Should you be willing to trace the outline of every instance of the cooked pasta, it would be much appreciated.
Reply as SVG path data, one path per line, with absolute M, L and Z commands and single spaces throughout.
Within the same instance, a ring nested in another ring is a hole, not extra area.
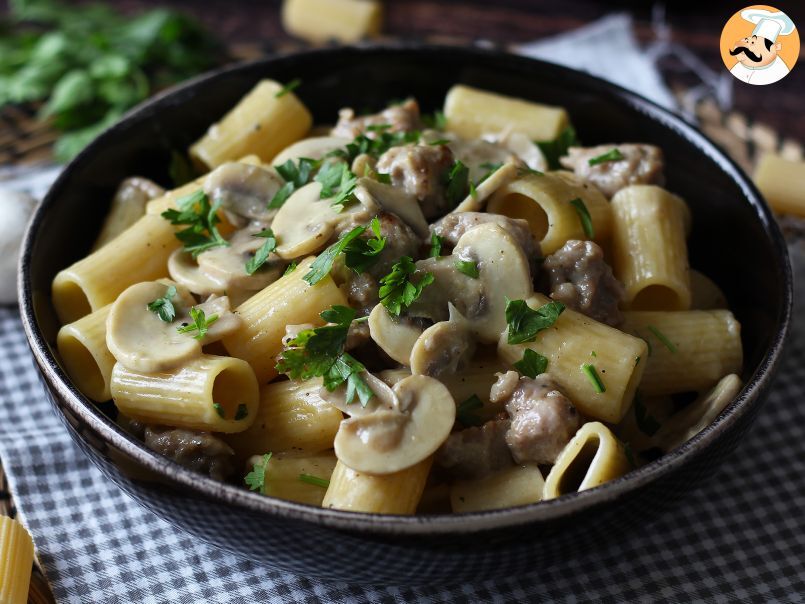
M 5 516 L 0 516 L 0 602 L 7 604 L 25 604 L 28 600 L 28 593 L 34 554 L 34 548 L 32 538 L 23 525 L 15 520 Z
M 325 42 L 332 40 L 349 43 L 358 41 L 365 37 L 376 35 L 380 32 L 382 20 L 382 5 L 377 0 L 285 0 L 282 9 L 282 23 L 286 30 L 292 34 L 312 42 Z
M 599 486 L 685 443 L 715 419 L 738 393 L 743 359 L 740 328 L 716 282 L 689 267 L 686 238 L 692 226 L 687 202 L 665 188 L 661 149 L 636 142 L 579 147 L 566 110 L 457 84 L 448 92 L 441 115 L 423 116 L 416 99 L 406 99 L 365 115 L 344 107 L 332 128 L 318 127 L 308 136 L 313 118 L 293 89 L 268 80 L 261 82 L 189 149 L 206 173 L 183 187 L 138 197 L 129 214 L 114 208 L 97 251 L 56 274 L 52 297 L 63 326 L 56 339 L 63 365 L 81 391 L 97 402 L 113 400 L 121 426 L 153 450 L 214 479 L 239 482 L 265 496 L 345 511 L 386 514 L 468 513 L 524 505 Z M 295 0 L 285 3 L 285 24 L 298 35 L 356 37 L 374 32 L 379 9 L 372 2 Z M 673 395 L 692 392 L 697 401 L 678 411 Z M 321 6 L 317 19 L 299 19 L 300 6 Z

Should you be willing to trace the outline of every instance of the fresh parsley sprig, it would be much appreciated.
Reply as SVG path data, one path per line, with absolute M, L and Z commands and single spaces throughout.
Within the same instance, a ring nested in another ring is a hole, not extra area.
M 172 285 L 168 287 L 164 296 L 154 300 L 147 305 L 148 310 L 155 313 L 162 321 L 169 323 L 173 321 L 176 315 L 176 310 L 171 300 L 176 296 L 177 292 L 176 287 Z
M 366 230 L 366 226 L 358 226 L 344 234 L 333 244 L 320 253 L 310 267 L 309 271 L 302 277 L 309 285 L 314 285 L 328 275 L 337 256 L 341 253 Z
M 645 434 L 652 437 L 661 427 L 660 423 L 652 416 L 640 398 L 637 395 L 634 400 L 634 410 L 635 422 L 638 428 Z
M 475 412 L 484 407 L 483 403 L 476 394 L 474 394 L 458 405 L 456 411 L 456 417 L 461 424 L 467 427 L 474 426 L 479 426 L 483 424 L 483 422 Z
M 625 157 L 618 148 L 614 148 L 609 151 L 603 154 L 593 157 L 588 160 L 588 166 L 595 166 L 604 163 L 621 160 Z
M 369 227 L 374 236 L 368 239 L 358 237 L 349 242 L 343 249 L 345 265 L 358 274 L 365 272 L 377 261 L 379 255 L 385 248 L 387 240 L 381 233 L 381 226 L 378 218 L 374 217 L 370 222 Z
M 581 368 L 596 393 L 602 393 L 606 392 L 606 388 L 594 364 L 583 364 Z
M 256 490 L 261 494 L 265 494 L 265 482 L 268 465 L 272 457 L 272 453 L 270 452 L 263 455 L 261 459 L 258 462 L 254 463 L 252 471 L 247 474 L 244 480 L 251 490 Z
M 348 205 L 356 201 L 354 195 L 354 191 L 357 184 L 357 178 L 355 174 L 351 172 L 346 163 L 338 161 L 331 161 L 323 164 L 314 178 L 315 181 L 322 183 L 322 189 L 320 195 L 321 199 L 332 198 L 331 205 L 337 212 L 341 211 Z
M 429 257 L 440 257 L 444 241 L 442 237 L 432 233 L 431 235 L 430 244 Z
M 208 196 L 202 189 L 180 198 L 176 202 L 178 210 L 172 208 L 162 212 L 161 216 L 169 221 L 174 225 L 187 225 L 187 228 L 177 231 L 174 235 L 183 243 L 185 251 L 191 253 L 194 258 L 204 251 L 218 247 L 225 247 L 230 245 L 221 235 L 217 228 L 220 221 L 218 214 L 219 202 L 211 204 Z
M 479 271 L 477 263 L 472 261 L 465 261 L 460 259 L 455 261 L 455 266 L 458 271 L 467 276 L 471 278 L 477 279 L 479 276 Z
M 663 333 L 656 327 L 652 325 L 648 325 L 647 328 L 671 353 L 676 353 L 678 349 L 674 343 Z
M 548 364 L 548 359 L 541 354 L 531 349 L 527 348 L 524 352 L 522 359 L 512 364 L 518 372 L 524 376 L 531 378 L 535 378 L 539 375 L 546 372 Z
M 301 79 L 297 78 L 289 82 L 289 83 L 282 87 L 282 89 L 275 94 L 275 98 L 280 98 L 297 89 L 302 83 Z
M 427 128 L 442 131 L 447 127 L 447 119 L 445 115 L 442 111 L 437 110 L 432 114 L 422 114 L 420 120 Z
M 567 154 L 569 148 L 573 146 L 577 146 L 579 142 L 576 137 L 576 133 L 572 125 L 568 125 L 559 135 L 556 139 L 548 141 L 535 141 L 535 143 L 541 151 L 550 169 L 560 169 L 561 165 L 559 159 L 563 156 Z
M 256 252 L 253 257 L 246 262 L 245 267 L 247 274 L 252 275 L 265 264 L 269 256 L 277 248 L 277 240 L 271 228 L 260 231 L 252 236 L 257 237 L 261 237 L 267 239 Z
M 445 196 L 448 203 L 449 207 L 454 208 L 466 197 L 470 189 L 469 174 L 469 168 L 460 160 L 456 159 L 450 169 L 446 172 L 445 181 Z
M 592 218 L 584 202 L 581 198 L 577 198 L 570 200 L 569 204 L 574 208 L 579 217 L 579 219 L 585 234 L 588 239 L 594 239 L 594 230 Z
M 327 479 L 303 473 L 298 476 L 299 480 L 304 483 L 319 487 L 326 489 L 329 487 L 330 481 Z
M 330 152 L 329 156 L 342 158 L 350 164 L 359 155 L 366 154 L 376 159 L 381 155 L 393 147 L 419 142 L 421 135 L 420 131 L 387 132 L 391 125 L 385 124 L 368 126 L 367 130 L 373 134 L 372 138 L 364 134 L 360 134 L 343 148 Z
M 507 340 L 508 344 L 519 344 L 534 341 L 539 332 L 550 327 L 554 324 L 565 308 L 564 304 L 554 301 L 547 303 L 536 310 L 531 309 L 524 300 L 507 300 L 505 314 L 508 329 Z
M 210 326 L 211 326 L 220 318 L 216 313 L 207 317 L 204 310 L 197 307 L 190 308 L 190 317 L 193 322 L 189 324 L 184 324 L 181 326 L 177 327 L 177 331 L 182 334 L 197 332 L 193 337 L 198 340 L 203 339 L 207 333 Z
M 408 256 L 404 256 L 393 265 L 390 273 L 380 279 L 380 287 L 379 292 L 380 300 L 389 313 L 398 317 L 402 311 L 410 306 L 415 300 L 419 298 L 424 288 L 433 283 L 435 276 L 431 273 L 424 273 L 416 284 L 410 279 L 417 269 L 412 258 Z
M 315 160 L 303 157 L 299 159 L 296 164 L 290 159 L 280 165 L 274 166 L 275 170 L 284 179 L 285 183 L 270 200 L 268 205 L 268 209 L 279 209 L 296 190 L 309 183 L 314 172 L 318 169 L 321 164 L 321 160 Z

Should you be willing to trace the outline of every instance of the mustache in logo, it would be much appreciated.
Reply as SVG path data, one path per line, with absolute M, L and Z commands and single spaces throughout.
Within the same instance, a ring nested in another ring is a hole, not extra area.
M 754 53 L 746 47 L 740 46 L 730 51 L 730 55 L 735 56 L 743 52 L 751 61 L 755 62 L 759 62 L 763 59 L 761 56 Z

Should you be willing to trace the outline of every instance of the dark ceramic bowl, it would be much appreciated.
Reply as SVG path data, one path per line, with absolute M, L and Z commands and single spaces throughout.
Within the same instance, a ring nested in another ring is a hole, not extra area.
M 101 136 L 66 168 L 35 214 L 26 236 L 21 262 L 20 305 L 28 338 L 53 405 L 76 441 L 103 472 L 143 506 L 199 538 L 269 566 L 311 576 L 360 582 L 401 584 L 458 582 L 525 572 L 620 537 L 628 528 L 645 525 L 713 472 L 751 424 L 772 381 L 788 326 L 791 300 L 791 277 L 784 243 L 771 213 L 748 178 L 721 150 L 681 119 L 636 95 L 587 75 L 554 65 L 500 53 L 469 49 L 420 47 L 348 48 L 308 52 L 227 68 L 195 79 L 138 107 Z M 666 155 L 668 188 L 688 200 L 695 220 L 690 245 L 692 265 L 718 280 L 742 326 L 745 351 L 744 389 L 712 425 L 676 451 L 599 488 L 532 505 L 497 511 L 461 515 L 401 517 L 326 510 L 266 497 L 208 479 L 151 452 L 116 426 L 108 417 L 111 405 L 96 406 L 80 393 L 61 367 L 54 345 L 57 326 L 50 300 L 50 284 L 57 271 L 85 255 L 99 228 L 116 184 L 125 177 L 137 173 L 166 184 L 170 150 L 185 148 L 265 76 L 286 82 L 298 77 L 304 82 L 297 92 L 320 122 L 332 122 L 341 106 L 378 110 L 391 99 L 414 95 L 426 111 L 440 107 L 448 88 L 456 82 L 566 107 L 583 142 L 639 141 L 659 145 Z

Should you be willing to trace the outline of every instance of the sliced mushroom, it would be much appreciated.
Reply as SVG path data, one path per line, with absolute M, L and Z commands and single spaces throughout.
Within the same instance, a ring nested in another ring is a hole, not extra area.
M 519 131 L 512 131 L 501 137 L 498 142 L 503 145 L 523 161 L 530 169 L 541 171 L 548 171 L 549 167 L 543 153 L 533 140 L 524 133 Z
M 397 411 L 400 404 L 396 394 L 388 384 L 368 372 L 362 372 L 361 377 L 374 394 L 365 407 L 358 402 L 346 403 L 346 387 L 342 386 L 331 392 L 322 386 L 320 392 L 320 397 L 342 412 L 353 417 L 361 417 L 373 414 L 378 411 Z
M 426 376 L 416 375 L 401 379 L 392 389 L 399 402 L 399 408 L 352 417 L 342 421 L 334 442 L 336 455 L 341 462 L 355 471 L 378 475 L 391 474 L 415 465 L 433 454 L 449 435 L 455 420 L 455 402 L 446 387 L 437 380 Z
M 210 325 L 205 335 L 198 340 L 202 346 L 219 340 L 235 332 L 240 328 L 242 321 L 239 316 L 231 312 L 231 305 L 228 296 L 217 296 L 213 295 L 201 304 L 195 305 L 196 308 L 204 311 L 205 315 L 208 319 L 214 315 L 218 318 Z M 180 317 L 177 322 L 181 324 L 187 323 L 189 324 L 191 320 L 188 308 L 188 314 Z
M 490 198 L 495 191 L 504 186 L 516 178 L 519 170 L 523 168 L 517 159 L 508 161 L 490 175 L 453 210 L 453 212 L 460 212 L 479 211 L 485 204 L 486 200 Z
M 506 326 L 505 309 L 507 299 L 524 299 L 531 296 L 533 290 L 529 264 L 522 247 L 513 236 L 496 224 L 482 224 L 466 232 L 457 243 L 453 252 L 454 257 L 476 262 L 479 273 L 478 279 L 483 285 L 485 305 L 482 313 L 472 318 L 471 327 L 481 341 L 488 343 L 496 342 Z
M 193 293 L 203 296 L 214 294 L 221 294 L 226 291 L 226 284 L 211 277 L 202 271 L 190 254 L 179 248 L 170 255 L 168 261 L 168 271 L 172 279 L 178 284 L 186 288 Z
M 284 183 L 278 175 L 259 166 L 238 162 L 228 162 L 219 166 L 208 175 L 204 182 L 204 191 L 212 199 L 221 203 L 224 210 L 242 219 L 269 221 L 275 212 L 267 209 L 268 203 Z
M 452 302 L 464 317 L 473 318 L 485 312 L 486 292 L 483 281 L 468 276 L 458 270 L 455 255 L 446 257 L 428 258 L 416 262 L 416 270 L 411 281 L 418 282 L 427 272 L 434 276 L 434 282 L 422 290 L 422 294 L 409 308 L 407 312 L 408 316 L 429 319 L 435 322 L 446 321 L 449 317 L 448 302 Z
M 476 346 L 475 336 L 466 320 L 453 305 L 449 304 L 449 320 L 437 323 L 425 330 L 417 340 L 412 349 L 410 357 L 410 363 L 411 372 L 415 375 L 426 375 L 432 377 L 438 377 L 444 374 L 453 374 L 466 367 L 475 352 Z
M 351 173 L 361 176 L 365 176 L 374 171 L 376 166 L 377 160 L 370 155 L 365 153 L 361 153 L 355 157 L 350 167 Z
M 391 316 L 382 304 L 376 304 L 369 316 L 368 323 L 372 340 L 390 357 L 399 363 L 405 365 L 409 364 L 413 348 L 418 338 L 422 335 L 423 330 L 404 318 L 396 318 Z
M 388 185 L 367 177 L 360 177 L 357 182 L 355 190 L 355 195 L 361 203 L 370 209 L 377 206 L 400 217 L 420 238 L 427 238 L 429 234 L 429 227 L 421 208 L 415 197 L 407 193 L 402 189 Z
M 320 199 L 322 184 L 314 181 L 295 191 L 286 201 L 276 214 L 272 224 L 272 228 L 278 242 L 276 253 L 284 259 L 291 259 L 313 253 L 324 247 L 334 232 L 336 227 L 343 217 L 333 209 L 329 201 Z
M 259 291 L 279 278 L 285 265 L 277 255 L 272 253 L 264 265 L 250 276 L 246 270 L 246 265 L 256 252 L 265 242 L 265 238 L 253 236 L 262 229 L 256 227 L 239 230 L 229 240 L 229 246 L 214 248 L 199 255 L 197 261 L 199 269 L 207 276 L 213 280 L 224 284 L 224 292 L 232 289 L 254 291 Z
M 307 138 L 290 145 L 278 154 L 272 161 L 272 165 L 277 166 L 281 165 L 289 160 L 296 162 L 302 158 L 309 158 L 315 160 L 321 159 L 331 152 L 345 147 L 352 140 L 344 137 L 323 136 Z

